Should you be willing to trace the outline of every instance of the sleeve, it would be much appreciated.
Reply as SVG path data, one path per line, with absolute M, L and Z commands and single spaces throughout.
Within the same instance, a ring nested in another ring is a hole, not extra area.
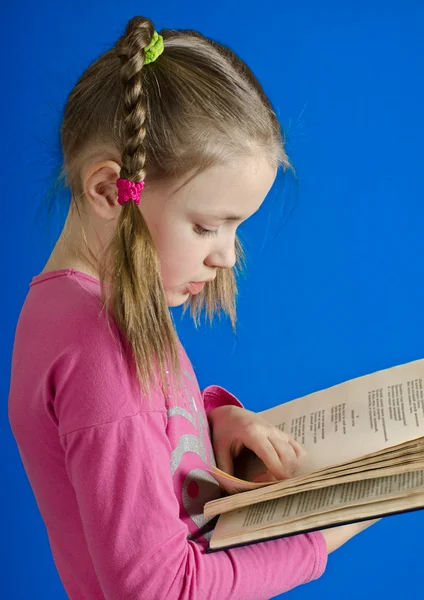
M 165 407 L 149 402 L 130 378 L 118 351 L 101 336 L 95 336 L 93 340 L 85 338 L 78 360 L 60 357 L 62 367 L 56 399 L 60 438 L 67 473 L 73 488 L 88 549 L 104 596 L 109 600 L 254 600 L 267 599 L 319 577 L 325 569 L 327 558 L 326 544 L 322 534 L 317 532 L 273 540 L 208 554 L 203 546 L 188 538 L 188 528 L 180 518 L 180 505 L 175 491 L 171 468 L 172 446 L 167 434 L 167 413 Z M 209 397 L 213 405 L 214 391 Z
M 212 385 L 205 388 L 202 392 L 202 396 L 206 413 L 208 415 L 209 412 L 218 407 L 226 405 L 232 405 L 244 408 L 243 404 L 232 394 L 224 388 L 216 385 Z
M 327 558 L 325 540 L 320 532 L 272 540 L 234 549 L 208 554 L 196 543 L 187 539 L 188 530 L 179 517 L 179 505 L 174 491 L 170 467 L 170 446 L 165 431 L 165 414 L 161 412 L 140 412 L 133 416 L 75 431 L 61 436 L 69 478 L 74 488 L 85 535 L 96 573 L 105 596 L 108 600 L 179 600 L 183 599 L 222 600 L 265 600 L 319 577 L 324 571 Z

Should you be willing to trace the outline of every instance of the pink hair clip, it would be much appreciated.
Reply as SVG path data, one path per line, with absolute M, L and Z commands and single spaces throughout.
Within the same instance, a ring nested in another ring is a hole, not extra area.
M 121 178 L 116 179 L 116 183 L 118 190 L 118 203 L 122 205 L 130 200 L 134 200 L 138 206 L 140 201 L 140 196 L 145 184 L 144 180 L 139 182 L 134 182 L 127 179 Z

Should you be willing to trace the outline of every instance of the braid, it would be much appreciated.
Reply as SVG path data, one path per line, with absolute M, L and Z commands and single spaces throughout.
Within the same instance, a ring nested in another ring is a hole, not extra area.
M 142 69 L 145 59 L 144 50 L 151 42 L 154 32 L 154 27 L 151 21 L 141 17 L 135 17 L 129 21 L 125 33 L 118 41 L 116 45 L 116 52 L 121 62 L 121 68 L 120 75 L 123 86 L 123 111 L 126 142 L 122 154 L 122 160 L 121 177 L 137 182 L 145 178 L 144 166 L 145 162 L 145 153 L 143 149 L 143 144 L 146 133 L 144 125 L 146 117 L 146 111 L 143 94 L 142 77 Z
M 124 332 L 135 354 L 140 360 L 135 361 L 140 381 L 148 381 L 148 391 L 155 374 L 149 349 L 153 351 L 153 358 L 159 365 L 162 381 L 166 381 L 162 357 L 170 356 L 172 370 L 179 373 L 179 362 L 177 346 L 177 337 L 167 305 L 160 273 L 160 261 L 150 232 L 141 211 L 135 202 L 125 202 L 122 207 L 116 231 L 111 243 L 112 271 L 112 289 L 111 302 L 115 320 Z M 116 51 L 121 63 L 120 76 L 123 89 L 123 103 L 124 143 L 121 155 L 120 177 L 135 182 L 144 181 L 146 174 L 144 167 L 146 156 L 144 147 L 146 110 L 142 81 L 142 68 L 145 62 L 144 50 L 151 42 L 154 32 L 154 26 L 150 20 L 135 16 L 129 23 L 125 33 L 116 43 Z M 147 349 L 141 340 L 140 331 L 144 332 Z

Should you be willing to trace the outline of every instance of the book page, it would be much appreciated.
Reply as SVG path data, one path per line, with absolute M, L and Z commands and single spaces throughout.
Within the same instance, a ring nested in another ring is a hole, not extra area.
M 264 418 L 283 431 L 289 434 L 305 448 L 307 456 L 295 476 L 306 474 L 319 469 L 338 464 L 424 436 L 424 359 L 415 361 L 350 380 L 321 391 L 316 392 L 259 413 Z M 251 480 L 257 474 L 266 470 L 261 460 L 251 453 L 252 457 L 247 460 L 244 465 L 240 464 L 236 476 L 245 480 Z
M 360 481 L 386 477 L 424 469 L 424 457 L 421 461 L 403 462 L 399 464 L 394 464 L 364 471 L 360 470 L 335 476 L 330 474 L 314 478 L 309 481 L 297 483 L 297 479 L 290 480 L 293 484 L 281 486 L 280 484 L 269 486 L 264 490 L 260 492 L 256 490 L 253 492 L 247 491 L 244 494 L 236 493 L 229 497 L 222 497 L 205 503 L 204 508 L 204 516 L 209 517 L 214 516 L 240 508 L 267 501 L 322 488 L 339 485 L 349 482 Z
M 212 535 L 207 553 L 213 552 L 225 548 L 229 548 L 239 544 L 254 543 L 264 540 L 291 535 L 304 533 L 319 529 L 324 529 L 331 526 L 343 525 L 360 521 L 377 518 L 424 508 L 424 493 L 418 493 L 398 498 L 373 502 L 358 506 L 343 508 L 329 512 L 323 515 L 312 515 L 287 524 L 279 525 L 272 525 L 253 532 L 239 532 L 226 538 L 220 538 Z
M 299 523 L 302 518 L 320 515 L 349 507 L 355 507 L 366 504 L 391 500 L 417 494 L 424 494 L 424 470 L 421 470 L 387 477 L 353 482 L 315 490 L 286 497 L 263 502 L 222 514 L 219 518 L 211 539 L 212 548 L 212 540 L 235 539 L 239 533 L 246 534 L 277 525 L 288 525 L 292 523 Z
M 322 480 L 330 476 L 342 476 L 347 473 L 364 472 L 368 470 L 399 464 L 407 464 L 413 462 L 419 462 L 423 461 L 424 441 L 423 437 L 418 440 L 371 454 L 357 459 L 322 469 L 303 475 L 298 475 L 287 480 L 256 483 L 232 476 L 214 466 L 207 468 L 211 474 L 218 482 L 223 490 L 231 495 L 264 487 L 274 486 L 278 483 L 278 489 L 282 490 L 317 480 Z M 249 470 L 249 461 L 244 458 L 245 470 Z M 206 506 L 222 501 L 221 499 L 208 502 Z M 241 471 L 240 466 L 237 471 Z

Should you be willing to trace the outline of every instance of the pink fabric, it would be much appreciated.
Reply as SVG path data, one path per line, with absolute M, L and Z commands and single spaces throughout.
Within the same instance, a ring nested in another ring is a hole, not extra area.
M 231 394 L 220 386 L 209 386 L 201 392 L 192 366 L 181 344 L 180 348 L 184 373 L 183 385 L 168 399 L 158 390 L 152 395 L 150 408 L 147 398 L 142 396 L 133 370 L 129 370 L 100 310 L 100 285 L 96 279 L 71 268 L 34 276 L 20 314 L 14 342 L 9 400 L 9 418 L 23 464 L 47 530 L 53 557 L 60 577 L 70 600 L 238 599 L 267 599 L 319 577 L 326 567 L 327 555 L 324 537 L 318 532 L 263 542 L 210 554 L 205 552 L 216 519 L 208 520 L 203 515 L 204 502 L 221 496 L 218 485 L 206 470 L 207 463 L 215 464 L 207 416 L 208 411 L 223 404 L 243 405 Z

